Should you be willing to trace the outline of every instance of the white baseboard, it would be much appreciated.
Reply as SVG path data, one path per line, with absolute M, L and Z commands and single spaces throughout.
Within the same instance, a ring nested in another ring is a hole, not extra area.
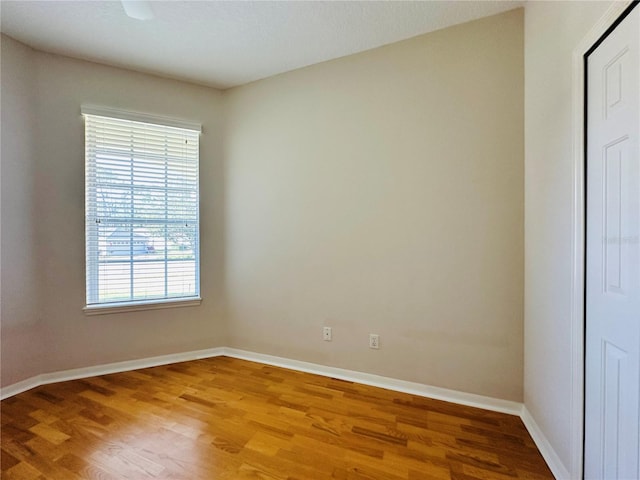
M 316 364 L 268 355 L 245 351 L 232 348 L 224 348 L 225 355 L 232 357 L 285 368 L 359 383 L 386 389 L 459 404 L 519 416 L 522 408 L 521 403 L 468 393 L 412 382 L 366 373 Z
M 209 349 L 186 352 L 113 363 L 41 374 L 11 385 L 4 387 L 0 390 L 0 400 L 13 396 L 35 387 L 42 385 L 66 381 L 134 370 L 204 358 L 219 356 L 224 354 L 224 348 L 218 347 Z
M 16 383 L 5 386 L 0 389 L 0 401 L 41 385 L 41 375 L 37 375 Z
M 5 399 L 41 385 L 157 366 L 219 356 L 226 356 L 354 382 L 386 389 L 493 411 L 520 416 L 524 424 L 557 480 L 570 479 L 569 473 L 551 445 L 525 406 L 521 403 L 468 393 L 356 371 L 339 368 L 225 347 L 208 349 L 153 357 L 42 374 L 2 388 L 0 392 L 0 400 Z
M 523 404 L 520 416 L 524 424 L 542 455 L 557 480 L 571 480 L 571 475 L 540 428 L 531 414 Z
M 41 385 L 157 366 L 224 355 L 236 358 L 344 380 L 435 399 L 519 416 L 522 408 L 521 403 L 468 393 L 361 372 L 290 359 L 225 347 L 208 349 L 153 357 L 81 368 L 42 374 L 2 388 L 0 394 L 1 400 Z

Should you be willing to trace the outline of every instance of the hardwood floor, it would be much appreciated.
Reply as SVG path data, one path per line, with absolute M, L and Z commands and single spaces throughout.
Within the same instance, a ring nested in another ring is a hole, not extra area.
M 214 479 L 296 479 L 387 480 L 450 479 L 466 480 L 489 479 L 548 479 L 553 477 L 518 416 L 511 416 L 226 357 L 218 357 L 43 386 L 1 401 L 1 479 Z

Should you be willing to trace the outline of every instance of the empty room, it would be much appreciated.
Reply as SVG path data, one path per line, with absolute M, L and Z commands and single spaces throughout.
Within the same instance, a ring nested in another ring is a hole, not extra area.
M 341 479 L 345 480 L 640 479 L 640 8 L 637 1 L 172 1 L 157 0 L 37 1 L 0 0 L 0 435 L 2 479 Z

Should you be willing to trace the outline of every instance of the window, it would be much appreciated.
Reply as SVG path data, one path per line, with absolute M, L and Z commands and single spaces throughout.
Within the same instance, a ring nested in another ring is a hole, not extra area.
M 199 301 L 199 126 L 137 114 L 87 107 L 82 108 L 85 119 L 85 152 L 86 276 L 86 310 L 98 313 L 108 307 L 126 310 L 152 306 L 160 307 L 182 302 Z

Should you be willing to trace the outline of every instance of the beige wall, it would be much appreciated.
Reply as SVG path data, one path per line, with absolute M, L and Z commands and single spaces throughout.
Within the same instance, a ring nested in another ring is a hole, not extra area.
M 579 474 L 570 470 L 572 445 L 571 418 L 571 274 L 573 160 L 572 151 L 572 51 L 609 6 L 611 2 L 529 2 L 526 7 L 525 24 L 525 199 L 526 261 L 525 280 L 525 404 L 573 478 Z
M 13 302 L 3 302 L 3 342 L 2 383 L 7 384 L 28 376 L 28 372 L 17 367 L 30 354 L 28 349 L 24 353 L 9 335 L 13 325 L 20 326 L 39 317 L 42 321 L 45 361 L 42 371 L 46 372 L 219 346 L 226 344 L 226 325 L 224 321 L 224 250 L 223 219 L 224 191 L 222 154 L 222 94 L 216 90 L 29 50 L 3 37 L 3 71 L 6 53 L 15 60 L 12 65 L 32 63 L 31 71 L 11 83 L 2 82 L 3 158 L 2 169 L 2 277 L 3 300 L 11 298 Z M 87 317 L 84 313 L 84 129 L 79 107 L 86 103 L 180 118 L 202 123 L 201 152 L 201 291 L 204 299 L 201 306 Z M 12 137 L 22 123 L 34 120 L 27 137 L 15 139 L 15 147 L 5 145 L 5 137 Z M 16 297 L 14 291 L 23 283 L 33 285 L 40 295 Z M 5 107 L 13 103 L 26 110 L 24 116 L 5 118 Z M 8 197 L 19 210 L 9 209 Z M 26 78 L 24 85 L 13 85 Z
M 1 305 L 0 309 L 1 369 L 0 373 L 2 384 L 10 384 L 40 373 L 42 366 L 42 325 L 39 314 L 38 252 L 35 242 L 38 226 L 35 182 L 36 160 L 34 142 L 36 117 L 34 96 L 35 88 L 34 76 L 35 72 L 34 54 L 32 50 L 13 40 L 3 36 L 1 41 L 0 96 L 1 109 L 0 158 L 0 214 L 2 227 L 0 237 Z
M 294 71 L 228 91 L 225 152 L 227 193 L 226 218 L 226 263 L 230 340 L 234 347 L 517 401 L 522 400 L 523 312 L 523 11 L 516 10 L 356 55 Z M 368 332 L 380 334 L 380 351 L 368 349 Z M 322 342 L 321 326 L 333 326 L 333 342 Z

